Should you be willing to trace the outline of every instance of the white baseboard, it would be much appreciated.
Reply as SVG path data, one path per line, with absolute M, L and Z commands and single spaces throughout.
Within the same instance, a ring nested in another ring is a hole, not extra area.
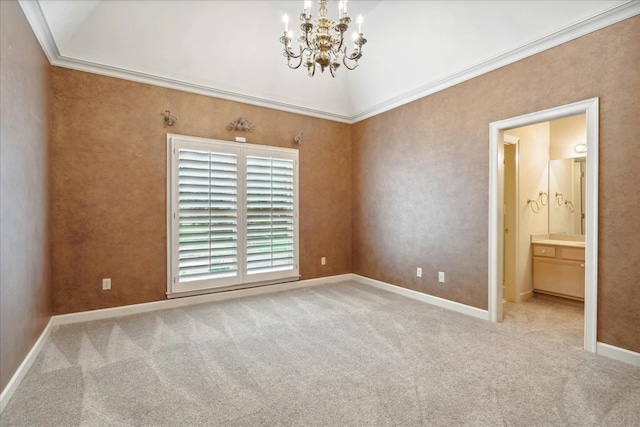
M 489 320 L 489 315 L 488 310 L 484 310 L 456 302 L 404 288 L 384 282 L 358 275 L 353 273 L 353 280 L 365 284 L 384 290 L 434 305 L 439 307 L 454 311 L 484 320 Z
M 640 367 L 640 353 L 618 347 L 597 341 L 596 346 L 596 353 L 603 356 L 623 362 L 630 364 L 637 367 Z
M 53 316 L 54 325 L 58 325 L 105 319 L 121 316 L 142 313 L 164 309 L 170 309 L 205 303 L 279 292 L 347 280 L 351 278 L 350 274 L 331 276 L 264 286 L 226 291 L 193 296 L 189 296 L 159 301 L 124 306 Z
M 522 302 L 527 300 L 533 298 L 533 292 L 532 290 L 528 290 L 530 291 L 521 292 L 519 296 L 518 302 Z
M 39 354 L 51 332 L 53 325 L 54 325 L 53 318 L 51 318 L 44 329 L 40 336 L 5 387 L 0 394 L 0 414 L 2 413 L 10 400 L 13 394 L 20 384 Z

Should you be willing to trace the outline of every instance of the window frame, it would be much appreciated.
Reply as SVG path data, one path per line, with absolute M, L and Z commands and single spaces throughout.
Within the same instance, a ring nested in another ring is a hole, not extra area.
M 236 142 L 172 134 L 167 134 L 167 208 L 166 212 L 167 262 L 167 293 L 168 298 L 231 290 L 299 280 L 299 171 L 298 150 L 294 149 Z M 177 153 L 180 148 L 215 151 L 217 148 L 222 153 L 237 154 L 237 192 L 238 196 L 237 211 L 237 267 L 237 275 L 220 279 L 211 279 L 180 283 L 178 279 L 179 242 L 178 187 L 178 167 L 179 163 Z M 293 269 L 254 274 L 247 274 L 247 245 L 246 241 L 247 225 L 246 201 L 247 197 L 246 179 L 247 175 L 247 156 L 274 157 L 293 161 Z

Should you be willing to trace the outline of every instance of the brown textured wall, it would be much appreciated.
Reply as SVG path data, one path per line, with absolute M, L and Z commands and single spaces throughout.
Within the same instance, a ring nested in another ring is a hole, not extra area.
M 487 309 L 489 137 L 488 128 L 491 122 L 594 97 L 600 97 L 600 129 L 598 341 L 640 352 L 640 170 L 640 96 L 640 17 L 637 16 L 354 125 L 353 130 L 353 269 L 356 273 L 480 308 Z M 438 284 L 437 271 L 446 271 L 446 284 Z M 415 278 L 415 268 L 423 267 L 423 279 Z
M 0 160 L 0 373 L 0 390 L 3 390 L 43 330 L 51 315 L 51 291 L 49 234 L 48 139 L 48 100 L 50 67 L 17 2 L 3 0 L 0 4 Z
M 300 149 L 300 264 L 301 280 L 351 272 L 351 130 L 349 125 L 102 76 L 53 67 L 52 134 L 53 247 L 54 313 L 66 313 L 166 299 L 166 133 L 172 133 L 227 140 L 233 140 L 236 135 L 247 136 L 247 142 Z M 256 126 L 255 132 L 244 134 L 227 131 L 226 126 L 243 114 Z M 180 118 L 173 127 L 164 126 L 163 115 L 167 109 Z M 101 278 L 112 277 L 112 291 L 101 291 Z M 297 146 L 292 140 L 299 131 L 304 132 L 302 146 Z M 320 266 L 320 256 L 327 256 L 327 266 Z

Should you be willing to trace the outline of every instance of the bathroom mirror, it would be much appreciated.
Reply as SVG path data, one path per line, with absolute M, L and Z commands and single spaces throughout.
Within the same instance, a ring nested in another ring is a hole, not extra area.
M 548 169 L 549 173 L 548 203 L 549 221 L 548 228 L 550 234 L 584 234 L 585 224 L 585 192 L 586 158 L 570 158 L 550 160 Z

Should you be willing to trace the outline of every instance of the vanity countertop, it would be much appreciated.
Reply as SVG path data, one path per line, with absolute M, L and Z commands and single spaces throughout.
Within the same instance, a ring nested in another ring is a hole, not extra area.
M 561 246 L 568 247 L 585 248 L 585 242 L 575 241 L 564 240 L 546 239 L 538 239 L 530 241 L 533 244 L 539 244 L 546 245 Z
M 584 248 L 585 246 L 584 235 L 554 234 L 541 234 L 537 235 L 531 235 L 531 244 L 537 244 L 559 246 L 579 248 Z

